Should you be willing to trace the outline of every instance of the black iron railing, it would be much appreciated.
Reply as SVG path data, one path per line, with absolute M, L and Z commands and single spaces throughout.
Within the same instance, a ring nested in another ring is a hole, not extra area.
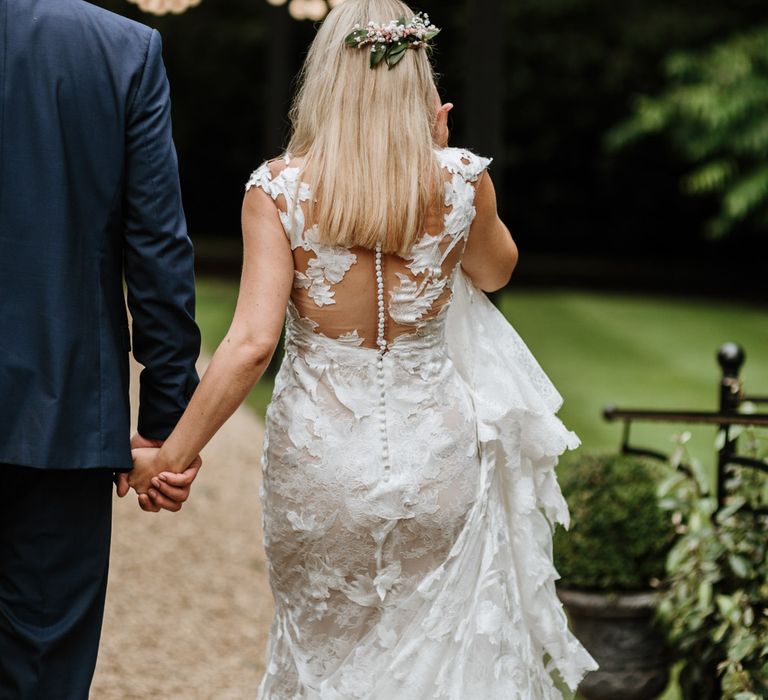
M 768 396 L 751 396 L 744 393 L 740 372 L 745 360 L 744 350 L 736 343 L 727 343 L 718 350 L 717 359 L 722 371 L 719 389 L 720 404 L 719 411 L 709 412 L 693 411 L 631 410 L 608 407 L 604 409 L 603 416 L 608 421 L 624 421 L 621 448 L 622 453 L 649 457 L 665 461 L 669 459 L 668 455 L 656 450 L 631 446 L 630 440 L 632 422 L 654 422 L 713 425 L 723 432 L 723 441 L 717 455 L 717 498 L 718 508 L 723 506 L 725 498 L 725 485 L 729 469 L 737 465 L 760 470 L 768 473 L 768 465 L 766 461 L 738 454 L 738 437 L 731 434 L 734 426 L 768 427 L 768 413 L 743 413 L 744 404 L 768 404 Z

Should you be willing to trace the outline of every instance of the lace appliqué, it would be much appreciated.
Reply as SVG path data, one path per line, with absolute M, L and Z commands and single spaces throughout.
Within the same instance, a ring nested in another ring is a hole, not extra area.
M 298 181 L 300 169 L 295 167 L 287 167 L 273 178 L 266 162 L 252 174 L 246 186 L 246 191 L 255 186 L 262 189 L 275 200 L 282 195 L 286 202 L 286 210 L 279 209 L 279 215 L 293 250 L 301 249 L 313 253 L 315 257 L 309 261 L 306 271 L 294 271 L 294 287 L 306 289 L 310 298 L 320 307 L 335 304 L 335 294 L 331 287 L 341 282 L 348 271 L 357 262 L 357 256 L 344 248 L 324 245 L 318 239 L 317 227 L 305 228 L 305 217 L 300 204 L 309 200 L 311 196 L 308 184 Z
M 318 307 L 335 304 L 334 293 L 330 286 L 340 283 L 348 271 L 357 260 L 357 256 L 342 248 L 327 246 L 312 242 L 315 238 L 305 237 L 305 249 L 309 250 L 317 256 L 309 261 L 306 273 L 295 271 L 295 287 L 307 289 L 310 297 Z
M 407 266 L 414 276 L 422 276 L 419 282 L 399 272 L 400 286 L 390 292 L 389 314 L 400 325 L 413 325 L 420 329 L 422 320 L 449 285 L 459 261 L 448 274 L 444 274 L 443 265 L 456 246 L 465 244 L 477 211 L 474 205 L 475 189 L 471 183 L 476 181 L 491 162 L 468 151 L 457 149 L 446 149 L 437 153 L 441 164 L 453 177 L 444 186 L 444 202 L 448 210 L 444 217 L 443 230 L 439 235 L 424 234 L 415 244 L 407 258 Z
M 396 273 L 401 282 L 398 288 L 390 292 L 389 315 L 398 323 L 402 325 L 417 325 L 422 318 L 432 307 L 434 303 L 442 294 L 448 282 L 448 277 L 435 279 L 429 276 L 419 283 L 401 273 Z

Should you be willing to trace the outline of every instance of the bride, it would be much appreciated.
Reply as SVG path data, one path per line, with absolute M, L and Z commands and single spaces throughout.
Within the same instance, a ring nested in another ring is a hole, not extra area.
M 292 114 L 293 133 L 286 154 L 256 169 L 248 182 L 243 210 L 244 264 L 238 304 L 231 327 L 178 426 L 161 450 L 136 450 L 132 485 L 142 494 L 153 488 L 173 497 L 173 487 L 157 475 L 187 466 L 244 398 L 269 363 L 285 321 L 285 353 L 267 415 L 262 468 L 265 542 L 276 609 L 260 699 L 491 700 L 535 700 L 567 697 L 595 663 L 570 633 L 554 587 L 550 532 L 557 522 L 567 524 L 568 513 L 553 472 L 559 455 L 579 442 L 555 417 L 561 398 L 511 327 L 482 294 L 505 286 L 517 261 L 517 248 L 498 214 L 487 159 L 447 145 L 447 105 L 440 105 L 427 49 L 439 30 L 398 0 L 348 0 L 329 13 L 309 52 Z

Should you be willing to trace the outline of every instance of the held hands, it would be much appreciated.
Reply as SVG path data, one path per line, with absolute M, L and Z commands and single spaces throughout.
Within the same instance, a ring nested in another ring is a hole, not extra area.
M 163 441 L 146 439 L 137 433 L 131 440 L 134 467 L 131 472 L 117 474 L 115 478 L 117 495 L 122 498 L 133 488 L 138 495 L 139 507 L 148 512 L 158 512 L 163 509 L 175 512 L 179 511 L 188 497 L 193 482 L 202 464 L 199 455 L 182 473 L 175 473 L 169 470 L 167 465 L 162 463 L 158 457 Z
M 180 474 L 168 470 L 168 465 L 161 460 L 161 450 L 157 448 L 144 447 L 132 450 L 133 462 L 133 469 L 128 475 L 129 486 L 137 492 L 140 506 L 144 511 L 157 512 L 162 509 L 177 512 L 188 498 L 191 486 L 202 464 L 199 456 Z

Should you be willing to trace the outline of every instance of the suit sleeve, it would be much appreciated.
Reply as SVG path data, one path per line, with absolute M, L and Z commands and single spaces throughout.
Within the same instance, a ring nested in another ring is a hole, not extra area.
M 194 319 L 195 308 L 194 257 L 182 207 L 177 158 L 172 138 L 169 87 L 162 58 L 160 36 L 154 29 L 150 36 L 143 71 L 128 111 L 127 123 L 124 266 L 128 295 L 128 304 L 132 319 L 134 358 L 144 366 L 140 379 L 139 433 L 146 438 L 166 439 L 185 409 L 198 382 L 195 365 L 200 349 L 200 334 Z

